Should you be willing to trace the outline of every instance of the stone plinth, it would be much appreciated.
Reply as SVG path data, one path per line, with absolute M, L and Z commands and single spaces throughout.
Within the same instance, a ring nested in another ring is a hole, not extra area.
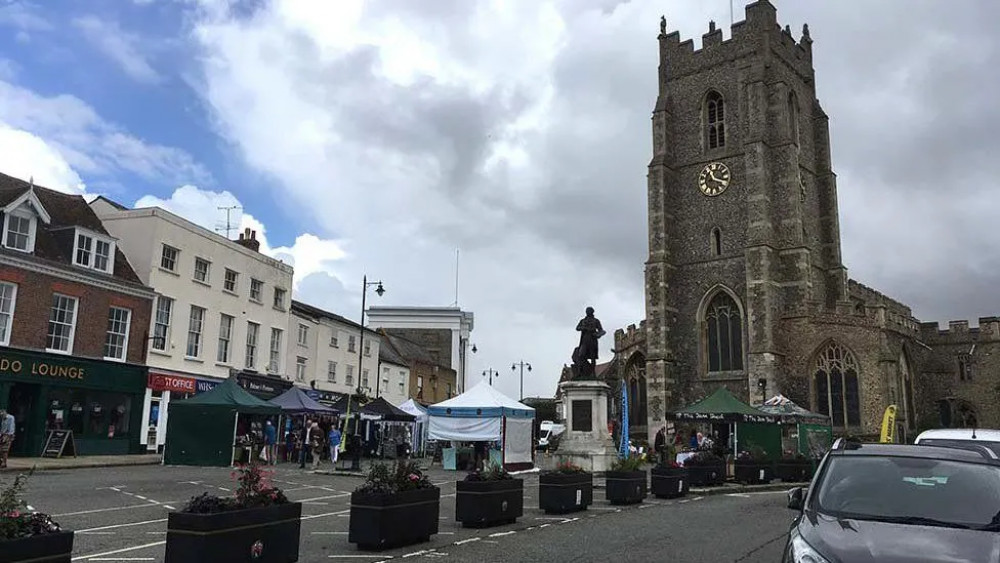
M 618 457 L 608 429 L 607 406 L 609 387 L 601 381 L 587 381 L 567 381 L 560 384 L 566 429 L 560 440 L 558 449 L 551 454 L 556 462 L 570 462 L 592 472 L 606 472 Z

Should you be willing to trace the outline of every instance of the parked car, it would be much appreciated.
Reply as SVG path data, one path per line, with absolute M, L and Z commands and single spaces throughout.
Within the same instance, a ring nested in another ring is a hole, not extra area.
M 976 445 L 960 448 L 924 445 L 862 444 L 839 439 L 823 459 L 810 486 L 791 489 L 788 493 L 788 508 L 800 511 L 790 528 L 783 557 L 783 563 L 837 563 L 841 562 L 920 563 L 967 561 L 994 561 L 1000 549 L 1000 479 L 1000 458 L 988 448 Z
M 962 428 L 964 429 L 933 429 L 922 432 L 915 440 L 914 444 L 939 446 L 962 447 L 970 445 L 984 445 L 1000 456 L 1000 430 L 988 429 Z
M 540 451 L 555 450 L 558 446 L 558 438 L 566 429 L 565 425 L 561 424 L 556 424 L 552 421 L 545 420 L 540 423 L 539 435 L 537 449 Z

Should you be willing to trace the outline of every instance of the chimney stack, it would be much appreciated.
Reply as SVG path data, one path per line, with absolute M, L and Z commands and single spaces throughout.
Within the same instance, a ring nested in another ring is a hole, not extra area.
M 259 252 L 260 243 L 256 238 L 256 231 L 246 227 L 242 233 L 240 233 L 239 238 L 236 242 L 241 245 L 255 252 Z

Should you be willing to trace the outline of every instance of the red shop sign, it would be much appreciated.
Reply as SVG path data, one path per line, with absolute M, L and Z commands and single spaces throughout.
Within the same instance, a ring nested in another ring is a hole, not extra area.
M 196 380 L 191 378 L 160 374 L 154 373 L 150 373 L 148 379 L 148 387 L 153 390 L 158 391 L 166 391 L 188 393 L 196 393 Z

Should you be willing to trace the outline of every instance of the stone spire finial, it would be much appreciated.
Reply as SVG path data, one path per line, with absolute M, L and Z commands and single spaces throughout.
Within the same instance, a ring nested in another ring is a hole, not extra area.
M 810 37 L 810 35 L 809 28 L 807 23 L 804 23 L 802 29 L 802 33 L 803 37 Z

